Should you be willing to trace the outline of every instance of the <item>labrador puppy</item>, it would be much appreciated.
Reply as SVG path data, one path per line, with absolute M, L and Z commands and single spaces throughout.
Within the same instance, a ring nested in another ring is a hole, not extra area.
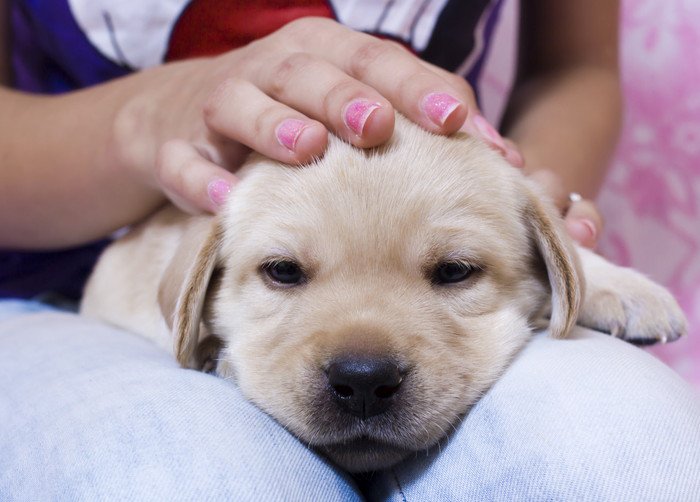
M 449 137 L 435 136 L 397 116 L 396 133 L 387 145 L 363 151 L 332 137 L 326 156 L 309 166 L 293 168 L 253 154 L 241 174 L 243 179 L 218 217 L 188 217 L 172 207 L 162 211 L 105 250 L 86 288 L 82 313 L 144 335 L 172 352 L 183 367 L 203 369 L 236 382 L 245 396 L 306 442 L 352 473 L 385 468 L 438 442 L 490 387 L 543 321 L 551 337 L 566 338 L 576 323 L 641 343 L 672 340 L 686 333 L 685 318 L 669 293 L 634 271 L 615 266 L 590 252 L 574 248 L 552 203 L 516 169 L 478 140 L 459 134 Z

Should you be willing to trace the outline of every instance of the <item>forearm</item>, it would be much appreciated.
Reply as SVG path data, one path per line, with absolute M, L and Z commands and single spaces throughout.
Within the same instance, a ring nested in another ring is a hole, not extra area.
M 195 99 L 191 103 L 175 102 L 174 95 L 195 95 L 204 84 L 192 76 L 190 61 L 153 69 L 84 90 L 57 96 L 36 96 L 0 88 L 0 183 L 0 247 L 27 248 L 63 247 L 83 243 L 106 235 L 118 228 L 142 219 L 163 203 L 164 198 L 154 177 L 158 146 L 168 140 L 185 135 L 183 129 L 192 121 L 181 118 L 197 116 L 201 112 Z
M 0 2 L 0 85 L 9 85 L 10 81 L 10 67 L 9 63 L 10 59 L 9 54 L 9 40 L 6 34 L 9 33 L 8 24 L 9 10 L 5 2 Z
M 124 86 L 104 86 L 87 91 L 55 97 L 36 96 L 0 89 L 0 173 L 0 247 L 34 248 L 70 246 L 100 237 L 121 226 L 142 217 L 160 203 L 160 196 L 121 168 L 114 148 L 113 135 L 114 118 L 120 105 L 127 98 Z
M 563 192 L 578 192 L 587 198 L 594 198 L 603 182 L 611 154 L 615 146 L 621 122 L 621 100 L 618 77 L 614 70 L 592 66 L 579 66 L 526 81 L 516 87 L 506 116 L 505 133 L 519 145 L 526 162 L 525 171 L 530 172 L 545 169 L 552 171 L 560 178 Z

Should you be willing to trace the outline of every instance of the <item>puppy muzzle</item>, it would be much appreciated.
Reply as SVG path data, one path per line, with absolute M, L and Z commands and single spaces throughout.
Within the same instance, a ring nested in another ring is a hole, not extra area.
M 374 356 L 350 355 L 333 360 L 327 371 L 329 390 L 334 401 L 341 410 L 363 420 L 386 412 L 395 404 L 403 379 L 403 373 L 396 362 L 386 357 Z

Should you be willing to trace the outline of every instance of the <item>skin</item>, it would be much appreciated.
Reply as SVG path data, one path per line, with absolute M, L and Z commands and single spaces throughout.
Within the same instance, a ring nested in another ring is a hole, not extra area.
M 304 162 L 324 151 L 329 130 L 360 147 L 377 146 L 392 135 L 395 108 L 428 130 L 446 135 L 462 127 L 474 134 L 481 134 L 475 123 L 478 113 L 471 88 L 462 79 L 420 61 L 401 48 L 320 18 L 296 21 L 264 39 L 221 56 L 168 64 L 84 90 L 48 98 L 0 88 L 0 185 L 0 248 L 51 249 L 85 243 L 145 217 L 169 199 L 188 212 L 215 212 L 237 183 L 235 171 L 251 148 L 277 160 L 292 163 Z M 586 46 L 587 32 L 563 29 L 534 47 L 537 62 L 550 61 L 544 73 L 537 64 L 522 72 L 506 127 L 516 144 L 481 135 L 515 165 L 524 163 L 528 171 L 549 171 L 553 191 L 574 188 L 590 197 L 601 182 L 607 156 L 615 137 L 619 118 L 619 106 L 611 106 L 617 75 L 614 67 L 603 67 L 594 55 L 597 45 Z M 343 118 L 348 105 L 358 99 L 378 104 L 358 135 Z M 451 96 L 455 105 L 442 122 L 430 117 L 424 99 L 434 93 Z M 303 127 L 292 150 L 282 145 L 275 132 L 288 119 L 299 120 Z M 573 116 L 581 118 L 606 110 L 618 110 L 596 118 L 605 125 L 600 135 L 591 120 L 571 120 L 559 110 L 578 110 Z M 598 227 L 587 244 L 593 243 L 601 225 L 592 206 L 582 214 Z M 552 148 L 551 135 L 560 135 L 572 148 Z M 541 24 L 547 22 L 541 8 L 533 1 L 531 11 Z M 615 2 L 596 2 L 596 9 L 603 17 Z M 547 43 L 561 44 L 563 53 L 548 54 Z M 591 152 L 572 163 L 570 151 Z M 578 21 L 574 6 L 567 6 L 570 22 Z M 578 171 L 596 180 L 579 184 Z M 606 40 L 617 37 L 614 32 L 602 34 Z M 605 85 L 588 85 L 605 79 Z M 575 204 L 569 214 L 580 212 Z M 568 52 L 575 58 L 566 64 Z
M 569 233 L 580 243 L 587 247 L 594 247 L 602 226 L 602 220 L 591 199 L 595 198 L 604 180 L 609 158 L 615 146 L 621 124 L 622 106 L 618 68 L 618 42 L 619 2 L 607 0 L 592 0 L 588 2 L 563 2 L 556 0 L 525 0 L 521 3 L 522 21 L 518 79 L 505 117 L 503 130 L 518 146 L 525 159 L 525 170 L 543 183 L 560 207 L 567 207 L 568 194 L 576 191 L 585 199 L 570 206 L 566 220 Z
M 0 35 L 0 84 L 6 85 L 10 82 L 8 65 L 9 61 L 8 49 L 6 37 Z M 8 20 L 7 19 L 7 9 L 4 7 L 4 2 L 0 7 L 0 34 L 6 33 L 8 32 L 7 27 Z

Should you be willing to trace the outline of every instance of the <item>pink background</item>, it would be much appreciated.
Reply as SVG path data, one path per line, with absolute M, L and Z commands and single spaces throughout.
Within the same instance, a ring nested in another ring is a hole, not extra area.
M 599 248 L 602 253 L 616 263 L 636 268 L 671 289 L 687 314 L 690 324 L 689 337 L 651 351 L 665 361 L 700 390 L 700 0 L 622 0 L 621 67 L 626 110 L 620 144 L 609 173 L 606 185 L 598 201 L 606 219 L 606 228 Z M 496 122 L 512 76 L 514 19 L 517 8 L 513 0 L 508 0 L 499 30 L 499 42 L 489 61 L 488 69 L 481 83 L 485 114 Z

